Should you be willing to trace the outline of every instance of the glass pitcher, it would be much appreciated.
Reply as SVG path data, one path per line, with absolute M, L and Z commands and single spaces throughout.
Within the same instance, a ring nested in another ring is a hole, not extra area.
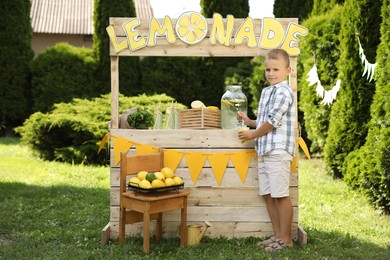
M 237 120 L 237 111 L 243 112 L 247 115 L 247 98 L 242 91 L 242 87 L 238 85 L 228 85 L 224 94 L 221 99 L 221 127 L 224 129 L 238 129 L 244 126 L 243 120 Z

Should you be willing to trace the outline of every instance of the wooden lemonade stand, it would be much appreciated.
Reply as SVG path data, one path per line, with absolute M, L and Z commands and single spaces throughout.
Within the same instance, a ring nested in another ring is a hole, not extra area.
M 289 80 L 297 102 L 297 56 L 299 52 L 297 35 L 307 35 L 307 29 L 297 24 L 298 19 L 292 18 L 237 19 L 229 15 L 225 18 L 215 13 L 213 18 L 205 19 L 207 26 L 206 33 L 198 44 L 190 44 L 178 35 L 177 22 L 180 18 L 172 19 L 168 17 L 164 19 L 110 18 L 110 25 L 107 29 L 111 42 L 110 52 L 111 62 L 111 84 L 112 100 L 111 104 L 112 118 L 110 128 L 111 141 L 110 146 L 110 221 L 102 231 L 102 243 L 118 236 L 119 212 L 119 181 L 120 169 L 116 158 L 120 148 L 135 154 L 138 147 L 162 148 L 168 153 L 163 156 L 167 157 L 176 152 L 175 158 L 181 158 L 176 165 L 175 174 L 183 178 L 186 190 L 190 192 L 188 199 L 187 224 L 203 224 L 206 220 L 212 223 L 206 234 L 211 237 L 264 237 L 273 231 L 264 201 L 258 194 L 258 185 L 257 164 L 253 141 L 241 143 L 237 136 L 237 130 L 209 129 L 141 130 L 119 128 L 119 80 L 118 65 L 120 56 L 157 56 L 240 57 L 264 56 L 271 48 L 282 47 L 290 53 L 292 70 Z M 299 226 L 298 198 L 299 200 L 297 168 L 295 173 L 291 172 L 290 193 L 294 211 L 293 224 L 293 239 L 303 246 L 307 240 L 306 234 Z M 178 236 L 177 230 L 180 223 L 180 213 L 173 211 L 164 213 L 163 236 L 168 237 Z M 142 224 L 126 225 L 126 235 L 142 234 Z M 220 170 L 221 160 L 226 162 L 226 167 Z M 295 133 L 299 133 L 297 124 Z M 122 144 L 127 141 L 127 146 Z M 216 159 L 219 163 L 215 164 Z

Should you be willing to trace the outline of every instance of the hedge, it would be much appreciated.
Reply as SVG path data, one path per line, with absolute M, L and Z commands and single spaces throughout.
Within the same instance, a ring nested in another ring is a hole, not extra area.
M 90 100 L 74 98 L 71 103 L 63 103 L 55 104 L 53 110 L 47 113 L 37 112 L 33 114 L 24 122 L 23 126 L 17 128 L 16 130 L 21 136 L 22 143 L 28 146 L 41 158 L 47 160 L 54 160 L 71 163 L 82 164 L 108 164 L 109 160 L 109 151 L 105 148 L 98 156 L 97 153 L 100 142 L 103 137 L 108 131 L 108 124 L 111 118 L 110 103 L 110 95 L 105 95 Z M 135 107 L 151 109 L 159 104 L 163 111 L 176 100 L 166 95 L 158 95 L 150 96 L 142 95 L 135 97 L 124 97 L 122 94 L 119 99 L 120 113 L 127 109 Z M 185 108 L 180 104 L 176 104 L 179 109 Z

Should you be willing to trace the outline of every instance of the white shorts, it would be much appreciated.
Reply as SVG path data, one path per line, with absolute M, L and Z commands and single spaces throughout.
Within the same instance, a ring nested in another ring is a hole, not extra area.
M 279 151 L 276 153 L 269 153 L 263 156 L 259 156 L 258 161 L 259 192 L 259 195 L 271 195 L 271 197 L 276 198 L 288 197 L 289 195 L 290 169 L 292 157 L 289 153 L 285 152 L 281 153 Z

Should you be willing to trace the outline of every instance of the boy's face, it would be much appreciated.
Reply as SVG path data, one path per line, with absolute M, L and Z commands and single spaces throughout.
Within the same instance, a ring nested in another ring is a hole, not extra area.
M 267 58 L 264 63 L 265 67 L 265 72 L 266 78 L 270 84 L 270 85 L 274 85 L 286 80 L 287 75 L 291 73 L 291 68 L 287 65 L 286 61 L 282 58 L 272 59 Z

